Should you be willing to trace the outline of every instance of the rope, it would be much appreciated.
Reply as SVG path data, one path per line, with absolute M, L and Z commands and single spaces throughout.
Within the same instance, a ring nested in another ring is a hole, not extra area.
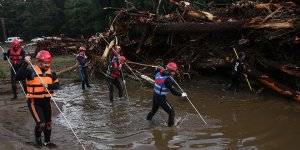
M 75 136 L 78 141 L 81 145 L 84 150 L 86 150 L 80 139 L 79 139 L 77 135 L 74 131 L 70 123 L 67 118 L 66 118 L 64 114 L 58 106 L 52 95 L 51 95 L 49 91 L 45 86 L 45 88 L 47 92 L 50 96 L 52 100 L 61 114 L 62 114 L 63 117 L 66 121 L 70 128 L 72 132 Z M 29 64 L 30 64 L 40 80 L 40 81 L 44 83 L 44 82 L 39 75 L 35 69 L 32 63 L 28 60 Z
M 195 110 L 200 117 L 203 121 L 206 125 L 207 123 L 199 112 L 193 104 L 188 97 L 187 95 L 186 97 L 187 99 Z M 184 92 L 177 82 L 170 76 L 170 77 L 180 89 L 183 93 Z
M 16 74 L 16 72 L 13 66 L 12 65 L 12 64 L 9 58 L 6 56 L 6 58 L 10 65 L 14 73 Z M 26 98 L 27 99 L 26 93 L 23 86 L 20 81 L 18 81 L 20 85 L 24 95 Z M 2 46 L 0 46 L 3 52 L 4 53 L 5 53 L 4 48 L 3 50 Z

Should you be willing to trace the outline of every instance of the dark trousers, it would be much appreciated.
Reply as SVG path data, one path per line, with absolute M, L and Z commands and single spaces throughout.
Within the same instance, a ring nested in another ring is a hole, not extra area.
M 11 67 L 11 82 L 13 95 L 16 97 L 17 95 L 17 80 L 14 78 L 16 78 L 16 74 Z M 22 80 L 21 83 L 24 89 L 25 93 L 27 93 L 26 82 L 25 80 Z M 17 72 L 19 68 L 17 65 L 13 65 L 13 67 L 15 70 Z
M 119 78 L 112 79 L 111 77 L 106 77 L 107 84 L 109 89 L 109 93 L 110 101 L 113 101 L 113 95 L 114 89 L 114 85 L 116 86 L 119 92 L 119 96 L 120 98 L 123 97 L 123 88 L 121 84 L 121 82 Z
M 84 90 L 85 89 L 85 85 L 88 87 L 90 87 L 88 80 L 87 68 L 85 67 L 80 67 L 79 69 L 81 81 L 82 81 L 82 89 Z
M 174 125 L 174 118 L 175 114 L 173 109 L 171 105 L 169 103 L 166 98 L 166 96 L 162 96 L 155 93 L 154 92 L 153 99 L 152 110 L 148 113 L 147 118 L 147 120 L 152 120 L 152 117 L 155 115 L 159 108 L 160 105 L 166 113 L 167 112 L 169 116 L 168 119 L 168 125 L 169 127 L 173 125 Z
M 232 88 L 237 92 L 239 92 L 241 88 L 240 84 L 241 80 L 241 77 L 237 76 L 232 76 L 231 79 L 231 83 L 228 88 L 228 90 L 231 90 Z
M 51 107 L 50 98 L 41 98 L 37 99 L 29 99 L 28 102 L 28 106 L 32 116 L 34 119 L 36 123 L 36 125 L 34 129 L 36 138 L 40 138 L 41 137 L 41 133 L 44 132 L 45 143 L 46 142 L 50 142 L 51 132 L 51 118 L 52 112 Z

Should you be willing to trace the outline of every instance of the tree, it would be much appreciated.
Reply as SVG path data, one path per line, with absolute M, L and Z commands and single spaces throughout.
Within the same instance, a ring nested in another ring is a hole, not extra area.
M 101 21 L 101 17 L 102 7 L 100 1 L 96 0 L 66 0 L 65 5 L 65 10 L 66 20 L 65 24 L 61 29 L 61 31 L 71 36 L 75 36 L 84 35 L 94 34 L 96 32 L 103 30 L 103 27 Z

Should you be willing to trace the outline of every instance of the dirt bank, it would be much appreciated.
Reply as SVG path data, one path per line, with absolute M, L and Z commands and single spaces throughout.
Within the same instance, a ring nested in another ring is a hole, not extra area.
M 0 150 L 17 150 L 21 149 L 24 150 L 41 149 L 36 147 L 34 143 L 34 134 L 33 130 L 34 126 L 34 121 L 30 113 L 24 96 L 18 86 L 18 100 L 10 100 L 11 94 L 11 87 L 10 83 L 1 82 L 5 84 L 0 84 L 0 96 L 1 94 L 0 101 Z M 75 149 L 82 149 L 78 144 L 77 140 L 72 133 L 70 129 L 64 127 L 53 122 L 53 130 L 51 140 L 60 147 L 56 149 L 66 149 L 66 150 L 70 149 L 74 150 Z M 54 104 L 52 104 L 53 113 L 52 120 L 59 114 L 58 110 Z M 48 148 L 41 148 L 46 149 Z

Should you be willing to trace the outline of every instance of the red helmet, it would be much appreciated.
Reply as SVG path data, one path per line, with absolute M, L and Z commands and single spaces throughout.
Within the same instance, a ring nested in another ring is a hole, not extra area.
M 87 50 L 85 46 L 80 46 L 79 50 L 84 51 L 86 51 Z
M 169 62 L 166 67 L 167 70 L 171 70 L 172 71 L 177 72 L 177 68 L 178 68 L 176 63 L 172 62 Z
M 38 60 L 47 61 L 52 61 L 52 57 L 50 53 L 49 52 L 45 50 L 42 50 L 39 52 L 38 53 L 36 56 L 36 57 Z
M 12 43 L 13 47 L 17 47 L 20 46 L 20 41 L 16 39 L 13 39 Z
M 126 62 L 126 58 L 124 56 L 120 56 L 119 58 L 122 63 L 125 63 Z

